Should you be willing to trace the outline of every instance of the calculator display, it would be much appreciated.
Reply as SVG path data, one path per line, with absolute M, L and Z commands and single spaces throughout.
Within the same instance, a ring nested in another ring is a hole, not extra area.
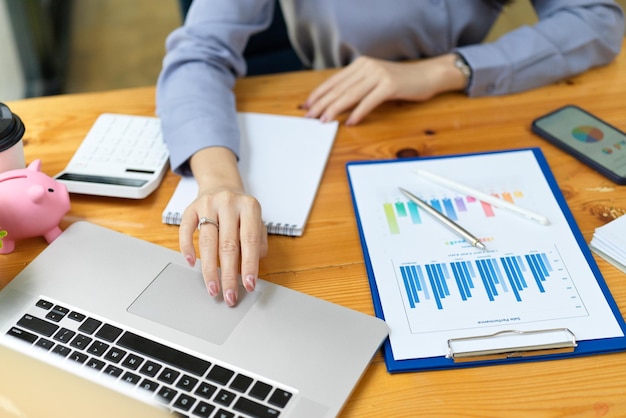
M 71 173 L 64 173 L 57 177 L 57 179 L 68 181 L 72 181 L 90 183 L 106 184 L 111 185 L 134 187 L 141 187 L 147 183 L 147 180 L 114 177 L 95 175 L 90 175 Z

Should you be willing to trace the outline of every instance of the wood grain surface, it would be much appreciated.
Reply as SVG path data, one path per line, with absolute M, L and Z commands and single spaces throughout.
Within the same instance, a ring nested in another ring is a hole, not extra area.
M 411 148 L 422 156 L 528 147 L 541 147 L 586 241 L 590 241 L 594 229 L 626 212 L 626 194 L 623 189 L 530 132 L 531 121 L 542 114 L 568 103 L 577 104 L 626 131 L 626 52 L 613 63 L 548 87 L 504 97 L 468 98 L 461 94 L 448 94 L 425 103 L 389 102 L 377 109 L 362 124 L 352 127 L 341 126 L 304 235 L 300 238 L 269 236 L 270 252 L 261 264 L 261 278 L 373 315 L 372 302 L 344 165 L 351 160 L 396 158 L 398 152 Z M 391 375 L 386 370 L 382 356 L 378 353 L 343 410 L 342 417 L 591 417 L 626 416 L 626 353 L 601 355 L 573 359 Z M 107 112 L 141 115 L 155 115 L 154 87 L 87 94 L 66 95 L 7 102 L 11 109 L 23 119 L 27 130 L 24 139 L 27 163 L 40 157 L 44 171 L 51 176 L 62 170 L 98 115 Z M 62 229 L 79 220 L 85 220 L 178 250 L 178 228 L 161 223 L 161 214 L 177 183 L 178 177 L 170 172 L 156 191 L 143 201 L 76 195 L 71 196 L 72 208 L 62 222 Z M 328 70 L 245 78 L 237 84 L 238 110 L 301 116 L 304 112 L 298 108 L 310 91 L 333 72 Z M 7 283 L 47 246 L 42 237 L 18 241 L 15 252 L 0 256 L 0 287 Z M 626 276 L 600 258 L 595 258 L 622 312 L 626 311 Z

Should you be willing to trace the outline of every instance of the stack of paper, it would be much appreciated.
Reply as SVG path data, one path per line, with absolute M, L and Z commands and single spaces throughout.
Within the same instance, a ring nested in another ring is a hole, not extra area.
M 603 226 L 596 229 L 591 240 L 590 245 L 592 251 L 605 259 L 619 269 L 626 272 L 626 216 L 621 216 Z

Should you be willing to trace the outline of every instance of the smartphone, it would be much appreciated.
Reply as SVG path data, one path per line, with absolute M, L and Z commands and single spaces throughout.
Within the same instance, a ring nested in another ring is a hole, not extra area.
M 617 184 L 626 184 L 626 133 L 609 124 L 598 117 L 575 105 L 567 105 L 535 119 L 532 123 L 532 131 L 539 136 L 574 156 L 582 162 L 588 165 Z

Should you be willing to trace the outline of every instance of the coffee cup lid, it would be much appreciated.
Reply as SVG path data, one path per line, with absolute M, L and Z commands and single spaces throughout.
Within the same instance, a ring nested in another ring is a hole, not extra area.
M 8 106 L 0 102 L 0 153 L 10 148 L 21 140 L 25 132 L 25 128 L 19 116 L 11 112 Z

